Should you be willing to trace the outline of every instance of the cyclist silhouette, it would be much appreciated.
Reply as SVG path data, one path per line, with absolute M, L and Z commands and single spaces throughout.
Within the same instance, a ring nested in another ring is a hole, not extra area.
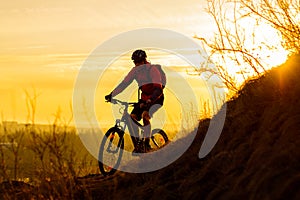
M 147 152 L 151 150 L 150 142 L 151 132 L 151 125 L 150 120 L 154 113 L 162 106 L 164 101 L 164 97 L 163 90 L 164 86 L 162 83 L 162 79 L 160 70 L 147 61 L 147 56 L 145 51 L 140 49 L 133 52 L 131 59 L 132 59 L 135 65 L 125 77 L 123 81 L 109 94 L 105 96 L 106 101 L 111 101 L 112 98 L 120 93 L 135 80 L 137 81 L 139 88 L 142 92 L 137 105 L 135 106 L 130 115 L 133 120 L 132 120 L 131 124 L 134 130 L 134 134 L 138 132 L 138 129 L 134 123 L 133 124 L 134 120 L 139 121 L 143 118 L 143 125 L 145 141 L 145 147 Z M 134 153 L 143 153 L 143 150 L 139 148 L 140 145 L 135 145 Z M 152 106 L 156 104 L 160 106 Z

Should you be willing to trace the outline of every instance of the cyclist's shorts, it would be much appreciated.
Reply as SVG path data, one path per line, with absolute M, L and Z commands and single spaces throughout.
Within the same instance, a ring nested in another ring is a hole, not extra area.
M 160 108 L 162 107 L 164 99 L 163 95 L 156 104 L 152 105 L 149 107 L 145 107 L 141 108 L 140 105 L 141 104 L 145 102 L 143 100 L 139 100 L 139 103 L 134 106 L 134 108 L 131 113 L 132 114 L 136 115 L 138 121 L 140 121 L 142 118 L 142 114 L 144 111 L 148 111 L 151 118 L 152 118 L 153 114 Z

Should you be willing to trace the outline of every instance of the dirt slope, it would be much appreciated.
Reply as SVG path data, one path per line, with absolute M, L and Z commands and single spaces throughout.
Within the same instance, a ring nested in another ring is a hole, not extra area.
M 114 177 L 102 178 L 97 176 L 81 179 L 80 183 L 84 183 L 89 194 L 81 195 L 101 199 L 300 199 L 300 100 L 300 84 L 298 80 L 300 75 L 300 56 L 295 56 L 285 64 L 267 73 L 263 77 L 248 82 L 236 97 L 227 103 L 227 116 L 223 132 L 217 144 L 211 153 L 201 161 L 198 157 L 199 148 L 209 124 L 209 120 L 200 121 L 199 129 L 195 140 L 185 154 L 172 164 L 158 171 L 144 174 L 137 174 L 117 173 Z
M 94 175 L 78 178 L 76 187 L 72 188 L 75 192 L 74 198 L 81 199 L 213 199 L 300 199 L 300 88 L 299 78 L 300 74 L 300 55 L 292 58 L 285 64 L 267 73 L 262 77 L 248 82 L 234 99 L 227 103 L 227 114 L 224 129 L 218 142 L 208 156 L 203 159 L 198 159 L 198 153 L 209 124 L 209 120 L 200 121 L 196 137 L 189 149 L 177 160 L 169 166 L 154 172 L 142 174 L 134 174 L 119 172 L 110 177 L 104 177 L 100 175 Z M 184 139 L 175 142 L 181 143 Z

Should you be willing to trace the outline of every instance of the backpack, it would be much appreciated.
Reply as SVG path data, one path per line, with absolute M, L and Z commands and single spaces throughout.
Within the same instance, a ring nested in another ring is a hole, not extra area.
M 151 64 L 151 68 L 150 66 L 149 71 L 150 72 L 150 71 L 152 67 L 156 67 L 160 73 L 161 79 L 162 88 L 164 89 L 166 84 L 166 75 L 161 66 L 162 65 L 156 64 Z M 151 74 L 149 73 L 147 73 L 149 74 Z

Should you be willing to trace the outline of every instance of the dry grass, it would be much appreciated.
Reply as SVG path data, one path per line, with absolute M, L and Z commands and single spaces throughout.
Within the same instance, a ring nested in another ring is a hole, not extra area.
M 1 162 L 0 169 L 1 179 L 0 192 L 3 199 L 18 199 L 23 198 L 50 199 L 74 199 L 77 193 L 77 177 L 98 172 L 97 162 L 85 149 L 74 129 L 54 125 L 47 128 L 39 129 L 37 125 L 29 125 L 21 128 L 11 128 L 3 127 L 2 138 L 1 136 L 2 144 L 11 144 L 13 145 L 0 146 L 0 158 Z
M 300 102 L 298 98 L 300 94 L 300 85 L 298 79 L 300 72 L 300 56 L 296 56 L 282 66 L 272 70 L 259 79 L 248 81 L 236 96 L 227 103 L 227 115 L 224 129 L 218 142 L 210 154 L 202 160 L 198 159 L 198 153 L 210 122 L 208 119 L 200 121 L 197 135 L 191 146 L 180 158 L 170 165 L 155 172 L 139 174 L 117 172 L 114 176 L 104 177 L 98 174 L 80 177 L 80 171 L 75 163 L 80 162 L 78 166 L 87 167 L 80 164 L 84 156 L 76 157 L 76 145 L 68 143 L 68 136 L 53 127 L 52 134 L 42 137 L 35 132 L 31 134 L 31 146 L 25 146 L 33 152 L 34 158 L 36 179 L 34 184 L 28 184 L 13 180 L 14 173 L 10 173 L 6 160 L 4 149 L 0 149 L 0 156 L 2 179 L 7 181 L 2 183 L 0 189 L 2 194 L 0 199 L 28 199 L 32 198 L 39 199 L 300 199 L 299 189 L 300 185 Z M 17 173 L 21 174 L 21 167 L 25 162 L 20 153 Z M 185 138 L 180 138 L 175 143 L 184 142 Z M 18 152 L 22 152 L 21 146 Z

